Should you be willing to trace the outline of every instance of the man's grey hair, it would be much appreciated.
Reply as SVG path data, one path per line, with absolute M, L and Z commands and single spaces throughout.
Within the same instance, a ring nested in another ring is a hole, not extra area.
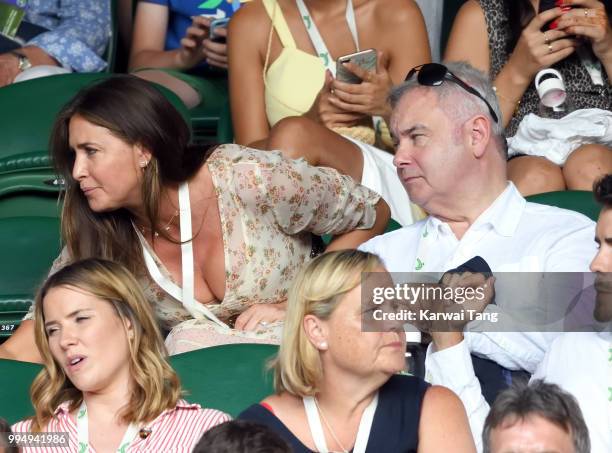
M 466 62 L 444 62 L 445 66 L 458 78 L 477 91 L 484 97 L 491 106 L 498 118 L 497 123 L 492 117 L 486 104 L 476 96 L 470 93 L 447 77 L 440 86 L 428 86 L 420 85 L 416 75 L 391 90 L 389 97 L 390 104 L 394 110 L 405 95 L 416 88 L 431 90 L 437 94 L 438 104 L 449 118 L 459 125 L 476 115 L 482 114 L 490 119 L 492 135 L 502 155 L 507 156 L 507 145 L 504 135 L 504 129 L 502 125 L 502 116 L 496 94 L 488 77 L 485 73 L 475 68 Z
M 532 416 L 537 415 L 549 421 L 570 434 L 574 447 L 575 453 L 590 453 L 590 441 L 588 429 L 583 418 L 580 408 L 575 398 L 555 384 L 546 383 L 541 380 L 536 380 L 528 384 L 524 382 L 510 387 L 499 394 L 494 403 L 486 419 L 482 435 L 483 443 L 483 453 L 490 453 L 490 440 L 491 432 L 502 425 L 511 426 Z

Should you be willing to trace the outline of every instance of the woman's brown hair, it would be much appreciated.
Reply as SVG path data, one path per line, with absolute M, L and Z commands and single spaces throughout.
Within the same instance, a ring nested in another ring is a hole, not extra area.
M 60 112 L 53 127 L 50 142 L 51 156 L 56 172 L 63 177 L 65 184 L 64 207 L 62 213 L 62 237 L 73 261 L 96 256 L 121 263 L 138 275 L 143 269 L 143 260 L 139 242 L 132 225 L 130 213 L 124 209 L 98 213 L 91 210 L 77 182 L 71 177 L 76 155 L 69 145 L 69 120 L 76 115 L 96 125 L 106 128 L 114 135 L 130 145 L 139 145 L 151 153 L 152 157 L 143 174 L 142 189 L 144 206 L 150 228 L 154 230 L 158 222 L 159 204 L 164 187 L 188 181 L 205 162 L 214 148 L 190 145 L 190 130 L 182 116 L 159 90 L 150 83 L 134 76 L 123 75 L 112 77 L 80 91 Z M 159 232 L 165 237 L 164 231 Z

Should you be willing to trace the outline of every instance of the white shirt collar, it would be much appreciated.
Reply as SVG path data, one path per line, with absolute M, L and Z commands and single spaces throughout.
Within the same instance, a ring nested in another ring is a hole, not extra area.
M 504 190 L 493 202 L 475 221 L 469 228 L 471 230 L 480 228 L 486 225 L 490 225 L 496 230 L 499 235 L 509 237 L 513 236 L 520 222 L 521 216 L 527 202 L 518 191 L 512 182 L 508 182 L 507 186 Z M 426 226 L 430 231 L 435 231 L 442 233 L 450 229 L 447 224 L 434 216 L 429 216 Z

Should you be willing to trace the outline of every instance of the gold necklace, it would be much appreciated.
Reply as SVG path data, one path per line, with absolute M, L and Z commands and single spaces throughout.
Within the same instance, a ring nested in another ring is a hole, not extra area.
M 179 214 L 179 210 L 175 210 L 175 212 L 167 223 L 160 229 L 167 233 L 170 229 L 174 221 Z M 142 232 L 144 234 L 146 234 L 146 231 L 150 229 L 141 225 L 139 228 Z M 160 233 L 156 230 L 151 231 L 153 232 L 154 237 L 159 237 Z
M 346 449 L 339 440 L 336 435 L 330 424 L 328 422 L 322 410 L 319 405 L 319 404 L 317 399 L 315 395 L 313 398 L 318 411 L 320 414 L 325 424 L 337 445 L 340 446 L 342 453 L 349 453 L 349 450 Z

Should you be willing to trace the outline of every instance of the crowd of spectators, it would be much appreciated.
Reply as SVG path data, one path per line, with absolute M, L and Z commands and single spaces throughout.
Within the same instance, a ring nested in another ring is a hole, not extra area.
M 56 174 L 63 179 L 61 236 L 63 248 L 20 326 L 0 348 L 0 358 L 42 363 L 43 368 L 30 386 L 34 416 L 11 426 L 0 424 L 0 451 L 15 451 L 8 433 L 65 432 L 78 451 L 327 452 L 608 452 L 612 450 L 611 359 L 612 343 L 612 143 L 573 135 L 574 148 L 561 165 L 542 155 L 513 152 L 512 138 L 541 107 L 534 80 L 539 71 L 552 67 L 560 72 L 574 110 L 611 123 L 612 3 L 598 0 L 559 0 L 549 9 L 539 0 L 466 0 L 455 17 L 442 62 L 432 62 L 432 30 L 440 25 L 435 8 L 421 8 L 414 0 L 141 0 L 137 2 L 86 1 L 0 0 L 0 28 L 6 11 L 22 12 L 24 19 L 12 36 L 0 36 L 0 87 L 65 72 L 105 71 L 114 11 L 133 17 L 133 27 L 120 26 L 130 47 L 123 74 L 110 74 L 72 96 L 54 120 L 48 149 Z M 238 418 L 182 399 L 181 384 L 167 357 L 190 350 L 234 343 L 264 343 L 280 347 L 272 364 L 275 393 L 242 411 Z M 436 288 L 488 288 L 477 304 L 418 300 L 419 313 L 441 312 L 444 321 L 388 322 L 373 331 L 362 324 L 371 314 L 366 275 L 373 273 L 392 281 L 433 273 Z M 211 145 L 194 142 L 188 123 L 163 92 L 170 90 L 190 109 L 207 105 L 211 78 L 227 80 L 235 142 Z M 525 195 L 568 190 L 590 190 L 602 208 L 597 223 L 577 212 L 527 201 Z M 425 372 L 407 368 L 405 328 L 411 331 Z M 475 323 L 469 313 L 512 321 L 502 327 Z M 517 273 L 520 283 L 508 283 L 504 273 Z M 385 234 L 391 218 L 401 227 Z

